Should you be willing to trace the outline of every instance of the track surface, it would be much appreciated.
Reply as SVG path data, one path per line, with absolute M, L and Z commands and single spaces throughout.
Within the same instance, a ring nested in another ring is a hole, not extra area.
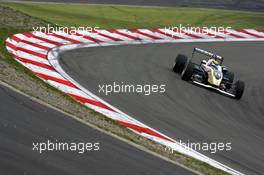
M 34 102 L 25 97 L 10 90 L 4 87 L 0 86 L 0 97 L 1 101 L 0 110 L 0 172 L 6 175 L 17 175 L 26 174 L 31 175 L 64 174 L 87 175 L 91 174 L 95 175 L 110 174 L 126 174 L 130 175 L 139 174 L 170 174 L 187 175 L 192 174 L 181 168 L 137 149 L 129 145 L 111 137 L 101 133 L 74 120 L 58 112 Z M 46 139 L 57 140 L 64 142 L 100 142 L 101 151 L 97 152 L 91 152 L 83 154 L 71 152 L 48 152 L 40 154 L 32 151 L 32 142 L 48 141 Z
M 236 10 L 255 11 L 264 12 L 264 0 L 210 0 L 76 0 L 33 0 L 31 1 L 40 2 L 50 2 L 71 3 L 79 3 L 100 4 L 104 4 L 129 5 L 150 6 L 172 7 L 187 7 L 206 8 L 210 8 L 227 9 Z
M 264 170 L 264 153 L 263 149 L 264 141 L 264 93 L 263 42 L 230 42 L 228 43 L 195 43 L 173 44 L 128 45 L 126 46 L 114 46 L 98 48 L 84 48 L 66 52 L 61 55 L 61 64 L 64 70 L 73 78 L 85 87 L 111 104 L 116 107 L 146 124 L 169 136 L 176 139 L 180 139 L 185 142 L 189 141 L 194 142 L 232 142 L 232 150 L 227 152 L 220 151 L 215 154 L 205 152 L 206 155 L 228 165 L 233 168 L 248 174 L 257 175 L 263 174 Z M 199 47 L 210 50 L 223 55 L 225 59 L 224 63 L 230 67 L 235 72 L 235 76 L 238 77 L 246 82 L 246 91 L 240 102 L 180 80 L 180 77 L 171 71 L 171 66 L 177 54 L 182 53 L 189 55 L 194 47 Z M 141 94 L 127 93 L 111 94 L 107 96 L 98 92 L 98 85 L 107 84 L 113 84 L 113 81 L 126 84 L 166 84 L 166 93 L 147 96 Z

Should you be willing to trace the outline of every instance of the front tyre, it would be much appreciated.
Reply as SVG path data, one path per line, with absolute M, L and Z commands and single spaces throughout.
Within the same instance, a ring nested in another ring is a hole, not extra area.
M 187 64 L 186 68 L 184 69 L 181 75 L 181 79 L 183 80 L 188 81 L 191 79 L 193 73 L 194 67 L 192 62 L 190 60 Z
M 230 71 L 227 71 L 225 75 L 228 79 L 230 84 L 232 84 L 234 80 L 234 73 Z
M 175 62 L 173 66 L 173 71 L 176 73 L 181 74 L 188 60 L 188 57 L 184 55 L 180 54 L 178 54 L 175 60 Z
M 245 88 L 245 83 L 243 81 L 239 80 L 235 83 L 235 92 L 234 96 L 235 94 L 235 99 L 239 100 L 239 98 L 240 100 L 242 96 Z
M 226 84 L 226 88 L 229 89 L 230 89 L 232 84 L 233 84 L 234 78 L 234 73 L 230 71 L 226 71 L 225 76 L 228 80 L 228 82 Z

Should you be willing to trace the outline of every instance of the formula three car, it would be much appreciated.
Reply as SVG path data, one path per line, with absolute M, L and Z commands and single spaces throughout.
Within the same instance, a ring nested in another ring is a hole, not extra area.
M 190 81 L 195 84 L 208 88 L 215 90 L 221 93 L 236 99 L 240 99 L 242 96 L 244 91 L 245 85 L 244 81 L 238 80 L 233 84 L 234 78 L 234 73 L 230 71 L 227 67 L 222 65 L 223 61 L 223 57 L 204 50 L 195 47 L 189 60 L 187 56 L 180 54 L 176 56 L 175 62 L 173 66 L 173 71 L 181 75 L 181 79 L 186 81 Z M 196 52 L 203 55 L 207 58 L 203 59 L 199 64 L 192 62 L 194 56 Z

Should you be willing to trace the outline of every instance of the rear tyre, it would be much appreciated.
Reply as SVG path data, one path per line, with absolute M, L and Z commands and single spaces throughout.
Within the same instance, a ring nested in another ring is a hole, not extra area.
M 177 73 L 181 74 L 187 62 L 188 58 L 187 56 L 180 54 L 178 54 L 175 60 L 175 62 L 173 66 L 173 70 L 176 74 Z
M 239 80 L 235 83 L 235 99 L 237 99 L 237 100 L 241 99 L 242 96 L 244 91 L 245 85 L 245 83 L 243 81 Z
M 181 75 L 181 79 L 187 81 L 189 81 L 191 79 L 193 72 L 194 67 L 192 62 L 190 60 L 187 64 L 186 68 L 184 69 Z

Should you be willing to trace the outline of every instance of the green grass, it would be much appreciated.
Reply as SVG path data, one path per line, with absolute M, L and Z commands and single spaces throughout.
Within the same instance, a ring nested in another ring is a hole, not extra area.
M 249 28 L 264 29 L 264 13 L 240 12 L 235 12 L 224 10 L 195 9 L 189 8 L 158 8 L 138 7 L 118 6 L 110 5 L 112 6 L 94 5 L 51 4 L 31 3 L 33 4 L 25 3 L 2 3 L 4 5 L 23 12 L 32 16 L 37 17 L 56 24 L 64 26 L 87 26 L 105 28 L 149 28 L 171 26 L 178 26 L 179 24 L 197 26 L 223 26 L 225 27 L 230 26 L 234 28 Z

